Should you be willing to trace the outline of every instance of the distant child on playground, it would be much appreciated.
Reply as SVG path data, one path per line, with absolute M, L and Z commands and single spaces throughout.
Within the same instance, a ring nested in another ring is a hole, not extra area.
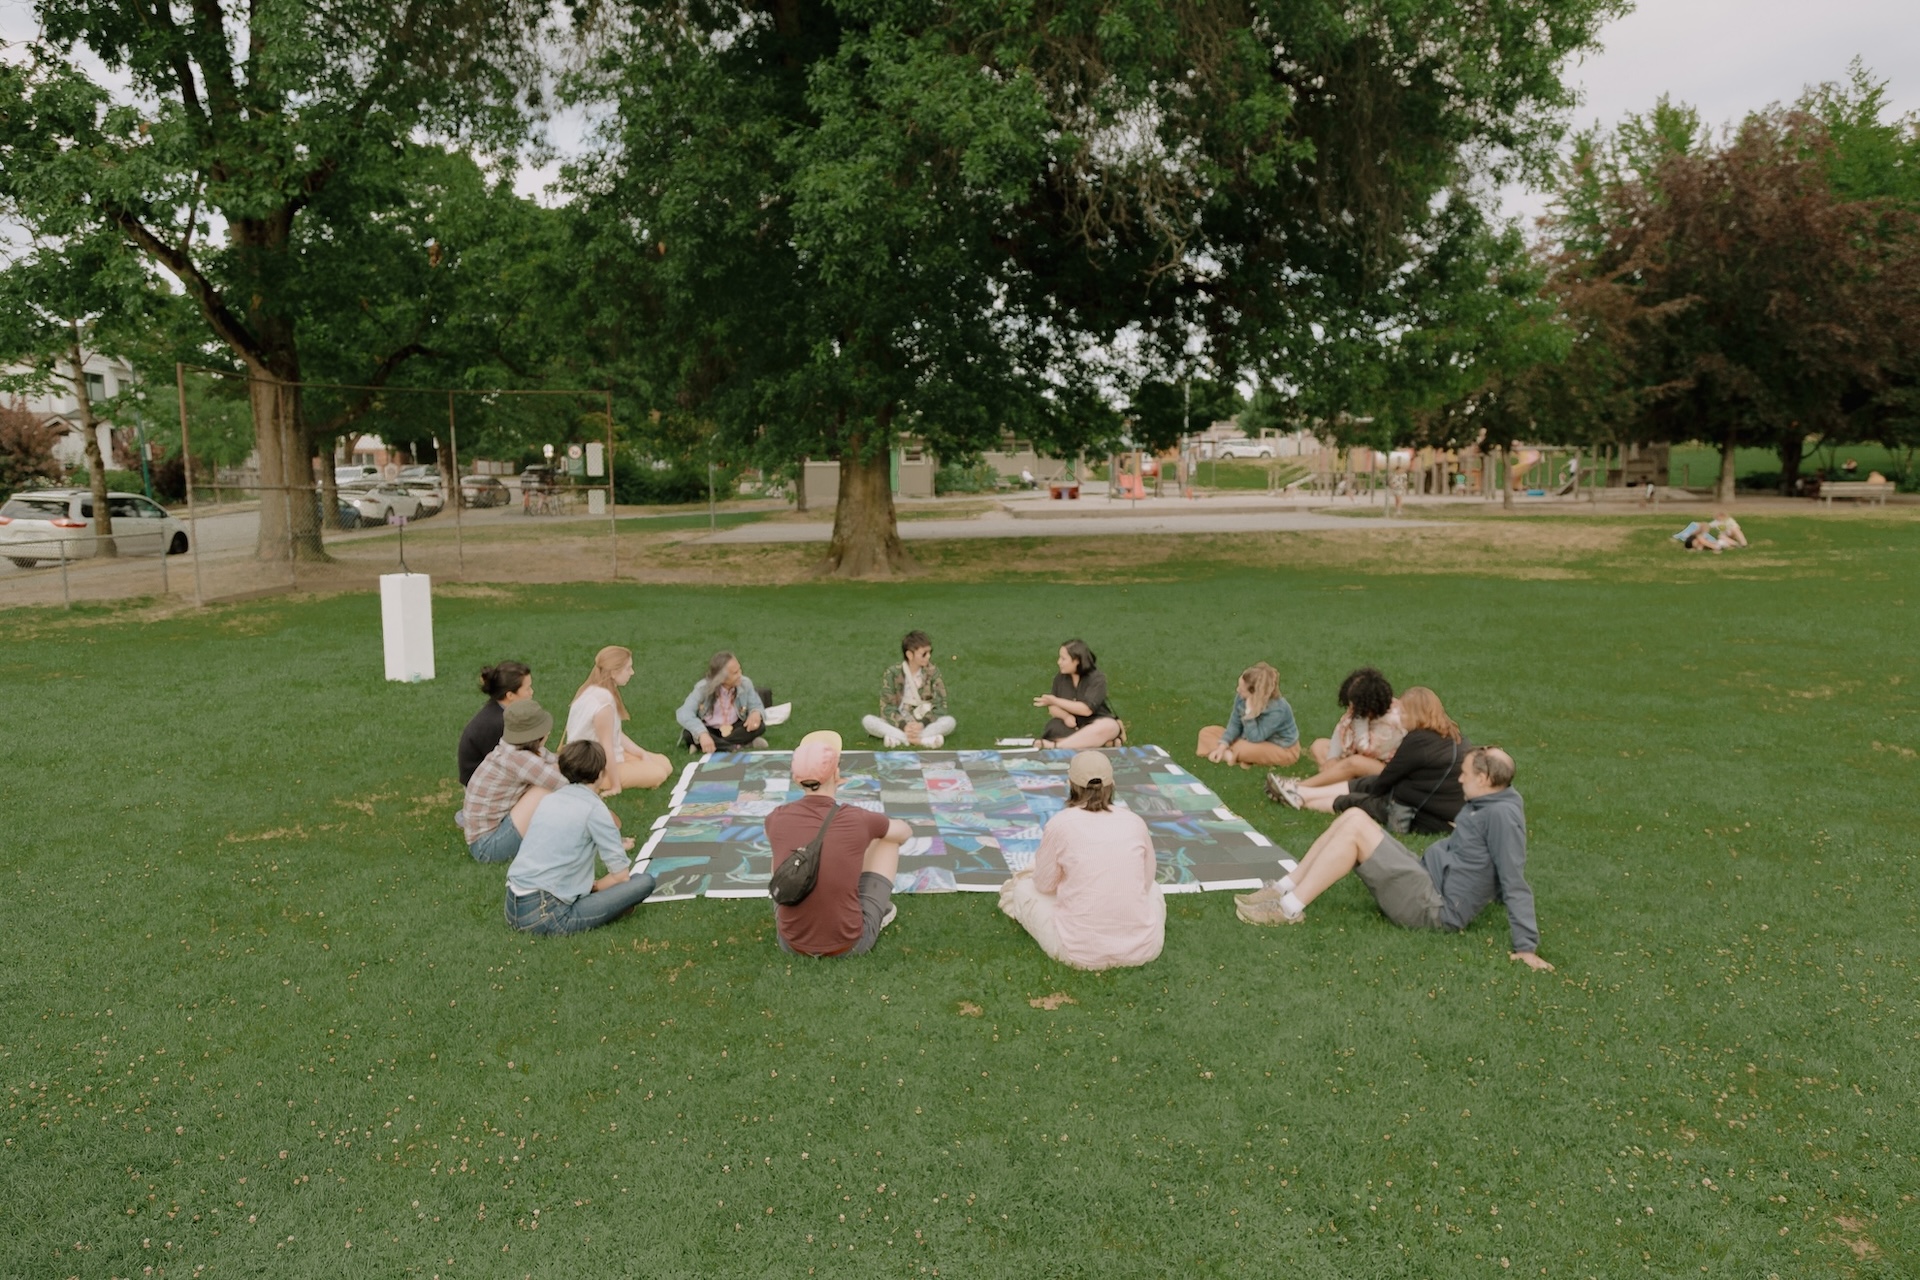
M 1214 763 L 1283 768 L 1297 763 L 1301 753 L 1297 725 L 1290 704 L 1279 694 L 1277 670 L 1266 662 L 1258 662 L 1241 673 L 1226 726 L 1209 725 L 1200 730 L 1196 749 L 1198 754 Z

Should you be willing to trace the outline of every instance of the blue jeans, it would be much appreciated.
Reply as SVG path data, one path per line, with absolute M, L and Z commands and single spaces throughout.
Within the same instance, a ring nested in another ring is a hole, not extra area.
M 509 814 L 491 831 L 469 843 L 470 854 L 478 861 L 485 863 L 511 862 L 517 854 L 523 840 Z
M 612 923 L 635 908 L 651 894 L 656 884 L 655 877 L 642 871 L 624 882 L 601 891 L 588 893 L 569 903 L 539 889 L 528 895 L 517 895 L 508 890 L 505 900 L 505 919 L 511 927 L 544 936 L 559 936 L 581 932 Z

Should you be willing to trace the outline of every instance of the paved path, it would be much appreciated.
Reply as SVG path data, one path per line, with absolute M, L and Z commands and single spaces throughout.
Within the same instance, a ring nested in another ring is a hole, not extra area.
M 1026 538 L 1184 533 L 1225 533 L 1430 528 L 1439 523 L 1433 520 L 1392 520 L 1359 514 L 1353 517 L 1316 512 L 1303 506 L 1277 504 L 1266 510 L 1238 505 L 1195 503 L 1162 503 L 1142 503 L 1131 512 L 1116 504 L 1109 510 L 1022 515 L 1002 510 L 967 518 L 917 518 L 900 520 L 898 527 L 903 540 Z M 803 522 L 761 522 L 724 530 L 694 540 L 706 544 L 778 543 L 825 543 L 832 537 L 830 520 Z

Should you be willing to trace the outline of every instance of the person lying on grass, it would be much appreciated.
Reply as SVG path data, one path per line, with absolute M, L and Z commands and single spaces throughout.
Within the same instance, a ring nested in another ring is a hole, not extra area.
M 1032 869 L 1015 874 L 1000 889 L 1000 909 L 1024 927 L 1049 957 L 1073 967 L 1092 971 L 1147 964 L 1159 956 L 1163 946 L 1167 906 L 1156 884 L 1156 859 L 1147 825 L 1135 813 L 1113 807 L 1114 781 L 1111 761 L 1102 752 L 1090 750 L 1075 754 L 1069 766 L 1070 795 L 1067 806 L 1049 819 Z
M 567 784 L 540 801 L 507 874 L 505 906 L 506 923 L 516 929 L 547 936 L 572 934 L 609 924 L 628 913 L 648 897 L 657 883 L 650 873 L 630 874 L 632 840 L 621 838 L 618 821 L 594 787 L 607 765 L 601 746 L 591 740 L 570 743 L 559 753 L 558 768 Z M 594 880 L 595 858 L 607 866 L 607 875 Z
M 1452 834 L 1430 845 L 1423 858 L 1411 852 L 1361 809 L 1343 811 L 1290 872 L 1274 884 L 1236 899 L 1236 913 L 1245 922 L 1264 925 L 1301 923 L 1307 907 L 1336 882 L 1352 872 L 1368 887 L 1384 915 L 1403 928 L 1463 931 L 1496 897 L 1505 904 L 1509 920 L 1511 958 L 1543 971 L 1553 967 L 1537 955 L 1538 934 L 1533 894 L 1525 876 L 1526 832 L 1523 798 L 1512 787 L 1515 766 L 1509 754 L 1497 747 L 1476 747 L 1467 752 L 1458 777 L 1466 799 Z
M 625 734 L 622 725 L 629 717 L 620 691 L 634 676 L 633 652 L 622 646 L 606 646 L 597 653 L 592 671 L 577 691 L 569 710 L 565 735 L 568 744 L 589 740 L 600 746 L 607 767 L 596 785 L 603 795 L 614 795 L 625 789 L 647 789 L 658 787 L 672 773 L 672 764 L 666 755 L 647 751 Z
M 865 954 L 896 915 L 891 896 L 902 844 L 912 838 L 911 828 L 903 821 L 852 805 L 836 806 L 842 739 L 834 731 L 820 730 L 807 734 L 793 753 L 789 776 L 806 793 L 801 799 L 777 807 L 763 822 L 776 861 L 810 843 L 826 824 L 814 889 L 796 904 L 775 906 L 777 943 L 786 952 L 824 957 Z
M 1095 655 L 1085 642 L 1075 638 L 1062 645 L 1057 653 L 1057 672 L 1049 693 L 1037 696 L 1032 705 L 1047 709 L 1050 718 L 1040 738 L 1035 739 L 1035 748 L 1085 749 L 1107 746 L 1120 737 L 1121 725 L 1108 703 L 1106 675 L 1098 670 Z
M 1330 738 L 1315 739 L 1309 748 L 1317 769 L 1301 786 L 1324 786 L 1378 774 L 1392 757 L 1404 733 L 1391 684 L 1378 669 L 1368 666 L 1353 670 L 1342 682 L 1336 697 L 1344 711 Z
M 480 763 L 466 787 L 463 814 L 470 854 L 479 862 L 504 862 L 516 857 L 534 812 L 543 799 L 568 784 L 557 766 L 557 757 L 544 746 L 554 724 L 551 714 L 532 700 L 512 702 L 504 711 L 502 739 Z
M 910 630 L 901 641 L 902 662 L 888 666 L 882 675 L 880 695 L 881 715 L 865 715 L 862 725 L 870 735 L 881 738 L 888 749 L 908 746 L 939 749 L 956 726 L 955 718 L 948 714 L 947 694 L 942 677 L 931 661 L 931 642 L 923 631 Z
M 1283 768 L 1295 764 L 1301 755 L 1298 730 L 1290 704 L 1279 694 L 1277 670 L 1263 661 L 1245 670 L 1240 677 L 1226 726 L 1208 725 L 1199 732 L 1196 753 L 1214 763 Z
M 1418 686 L 1406 690 L 1399 701 L 1401 720 L 1407 732 L 1383 770 L 1376 775 L 1316 788 L 1298 784 L 1292 779 L 1270 774 L 1267 780 L 1269 796 L 1296 808 L 1335 813 L 1358 807 L 1383 826 L 1388 825 L 1390 807 L 1395 801 L 1413 811 L 1410 830 L 1430 834 L 1448 831 L 1465 799 L 1458 781 L 1461 757 L 1466 749 L 1459 727 L 1446 713 L 1439 697 L 1430 689 Z

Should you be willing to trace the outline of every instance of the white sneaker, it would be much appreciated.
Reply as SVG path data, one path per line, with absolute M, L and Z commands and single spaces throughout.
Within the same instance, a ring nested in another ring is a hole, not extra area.
M 897 906 L 890 903 L 887 910 L 880 923 L 879 929 L 883 930 L 893 922 L 897 915 Z
M 899 750 L 907 747 L 909 742 L 905 735 L 897 732 L 892 732 L 883 737 L 883 747 L 890 750 Z
M 920 746 L 926 749 L 940 749 L 944 742 L 944 736 L 939 734 L 922 735 Z

